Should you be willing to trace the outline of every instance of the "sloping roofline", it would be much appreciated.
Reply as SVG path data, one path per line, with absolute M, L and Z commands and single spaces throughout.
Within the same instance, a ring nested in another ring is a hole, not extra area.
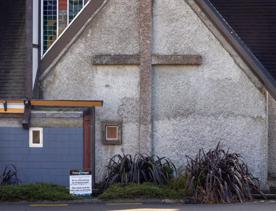
M 232 46 L 237 52 L 247 65 L 251 68 L 254 73 L 264 85 L 272 97 L 276 100 L 276 82 L 269 72 L 240 38 L 212 4 L 209 0 L 194 0 L 197 4 L 217 28 L 224 37 Z
M 217 28 L 220 32 L 231 45 L 259 79 L 263 83 L 267 90 L 274 99 L 276 99 L 276 82 L 269 72 L 240 38 L 212 4 L 209 0 L 194 0 L 197 4 Z M 90 17 L 96 13 L 98 9 L 102 6 L 105 0 L 94 0 L 89 3 L 85 9 L 61 37 L 57 40 L 55 44 L 44 57 L 41 62 L 39 73 L 37 76 L 37 80 L 45 71 L 45 70 L 49 68 L 61 53 L 64 49 L 70 42 L 75 35 L 82 29 L 83 25 Z M 37 85 L 38 80 L 36 82 Z
M 47 72 L 47 70 L 57 63 L 57 62 L 61 57 L 63 53 L 65 53 L 69 46 L 70 46 L 75 42 L 74 38 L 84 30 L 86 25 L 90 22 L 90 21 L 99 11 L 104 5 L 105 4 L 107 0 L 92 0 L 87 3 L 87 4 L 83 9 L 81 13 L 75 18 L 65 30 L 63 33 L 54 43 L 49 49 L 43 57 L 40 63 L 39 69 L 36 77 L 34 91 L 33 89 L 33 94 L 34 96 L 39 97 L 39 81 L 41 76 Z

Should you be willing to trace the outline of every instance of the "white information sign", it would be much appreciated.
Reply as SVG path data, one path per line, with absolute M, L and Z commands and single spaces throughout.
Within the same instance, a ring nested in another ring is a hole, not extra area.
M 72 170 L 71 172 L 70 170 L 70 194 L 75 195 L 91 195 L 92 193 L 92 178 L 91 171 L 76 171 Z

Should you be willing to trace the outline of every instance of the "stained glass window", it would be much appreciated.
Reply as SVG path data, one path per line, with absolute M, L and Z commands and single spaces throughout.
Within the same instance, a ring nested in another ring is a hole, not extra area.
M 43 26 L 42 35 L 42 44 L 43 48 L 42 52 L 45 53 L 61 33 L 65 30 L 68 25 L 77 15 L 83 7 L 89 0 L 41 0 L 42 4 L 42 28 Z
M 59 0 L 58 12 L 59 16 L 58 30 L 59 34 L 58 32 L 59 35 L 63 32 L 67 25 L 67 1 L 69 0 Z
M 56 39 L 57 35 L 57 0 L 44 0 L 43 3 L 43 52 L 45 52 L 52 44 Z
M 69 0 L 69 21 L 71 22 L 81 9 L 82 9 L 83 5 L 83 0 Z

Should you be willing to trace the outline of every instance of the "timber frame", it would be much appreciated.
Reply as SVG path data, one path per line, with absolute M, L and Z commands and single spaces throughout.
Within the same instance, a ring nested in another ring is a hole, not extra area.
M 33 109 L 41 107 L 44 108 L 85 108 L 85 109 L 89 108 L 102 107 L 103 105 L 103 101 L 98 101 L 100 100 L 95 101 L 83 100 L 40 100 L 18 99 L 0 99 L 0 113 L 7 114 L 24 114 L 23 127 L 25 128 L 29 128 L 30 122 L 30 110 Z M 28 117 L 26 120 L 26 113 L 28 113 Z

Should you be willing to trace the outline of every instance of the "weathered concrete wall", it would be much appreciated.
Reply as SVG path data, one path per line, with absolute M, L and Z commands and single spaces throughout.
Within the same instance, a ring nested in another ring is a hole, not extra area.
M 229 53 L 229 49 L 222 45 L 184 0 L 154 0 L 154 12 L 153 53 L 160 54 L 199 54 L 203 56 L 203 66 L 154 66 L 153 81 L 153 145 L 155 154 L 168 156 L 179 166 L 185 164 L 185 154 L 194 155 L 200 147 L 208 148 L 214 147 L 220 141 L 232 150 L 242 153 L 255 175 L 265 182 L 267 174 L 267 131 L 266 98 L 256 83 L 252 83 L 248 76 L 237 62 L 238 58 Z M 42 81 L 43 98 L 48 99 L 98 99 L 104 101 L 104 107 L 96 109 L 96 173 L 96 180 L 99 181 L 104 167 L 108 158 L 122 150 L 133 153 L 138 151 L 139 121 L 139 93 L 140 87 L 138 65 L 96 66 L 91 64 L 91 58 L 97 54 L 139 54 L 138 8 L 137 4 L 138 0 L 111 0 L 90 24 L 47 76 Z M 123 146 L 102 146 L 100 122 L 104 120 L 123 121 Z
M 156 154 L 168 156 L 179 166 L 185 164 L 185 155 L 195 155 L 199 148 L 214 148 L 219 141 L 234 151 L 242 154 L 256 176 L 265 182 L 267 174 L 267 150 L 266 99 L 264 94 L 259 91 L 237 64 L 229 53 L 203 23 L 184 0 L 163 0 L 154 2 L 154 42 L 153 51 L 157 54 L 198 54 L 203 56 L 203 66 L 155 66 L 154 71 L 153 99 L 154 119 L 154 146 Z
M 16 117 L 12 116 L 8 117 L 2 116 L 0 118 L 0 127 L 22 127 L 22 122 L 23 118 L 21 117 Z
M 269 139 L 268 143 L 269 155 L 269 169 L 268 171 L 271 177 L 276 178 L 276 101 L 270 96 L 269 95 L 268 101 L 269 127 Z
M 82 128 L 83 126 L 83 112 L 79 111 L 32 111 L 31 117 L 31 127 L 53 128 Z
M 103 168 L 106 164 L 108 158 L 121 151 L 128 152 L 133 152 L 138 150 L 139 118 L 139 66 L 93 66 L 91 63 L 92 56 L 98 54 L 139 54 L 139 48 L 138 11 L 138 5 L 136 0 L 113 0 L 108 2 L 97 17 L 89 24 L 87 28 L 54 68 L 43 82 L 43 94 L 45 99 L 98 99 L 104 101 L 104 107 L 96 109 L 96 170 L 99 174 L 95 175 L 98 182 L 101 178 Z M 103 146 L 101 142 L 101 133 L 100 122 L 106 120 L 119 121 L 123 121 L 123 145 L 119 146 Z

